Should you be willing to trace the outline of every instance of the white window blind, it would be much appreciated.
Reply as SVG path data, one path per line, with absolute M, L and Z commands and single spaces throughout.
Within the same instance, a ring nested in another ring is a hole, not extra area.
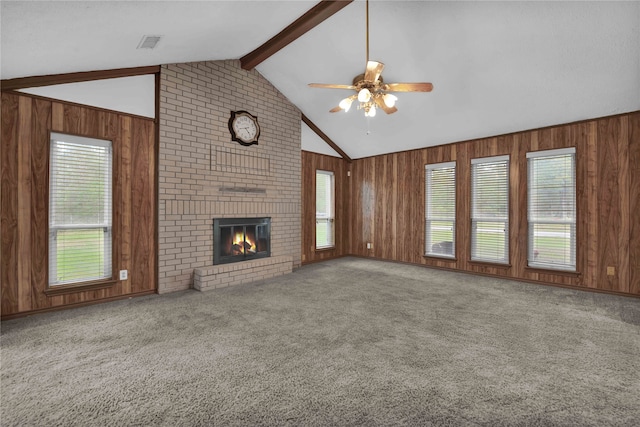
M 456 162 L 448 162 L 447 163 L 429 164 L 425 166 L 426 192 L 426 199 L 425 254 L 432 256 L 455 257 L 456 215 Z
M 334 172 L 318 170 L 316 172 L 316 249 L 333 247 L 335 245 L 334 240 L 335 233 L 334 226 Z
M 110 278 L 112 276 L 112 145 L 110 141 L 52 133 L 50 151 L 49 210 L 49 285 L 54 286 Z
M 527 153 L 528 169 L 528 265 L 533 267 L 574 271 L 576 267 L 576 199 L 575 148 L 557 150 L 551 150 Z
M 471 260 L 501 263 L 509 263 L 509 248 L 508 244 L 509 230 L 509 156 L 500 156 L 487 158 L 471 159 L 471 178 L 472 182 L 471 207 L 472 216 L 471 255 Z

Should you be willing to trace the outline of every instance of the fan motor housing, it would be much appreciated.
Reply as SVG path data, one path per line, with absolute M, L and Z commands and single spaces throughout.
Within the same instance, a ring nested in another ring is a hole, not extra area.
M 383 85 L 383 77 L 379 76 L 377 81 L 373 82 L 364 80 L 365 74 L 360 74 L 353 78 L 352 84 L 359 90 L 363 88 L 371 89 L 374 88 L 379 87 Z

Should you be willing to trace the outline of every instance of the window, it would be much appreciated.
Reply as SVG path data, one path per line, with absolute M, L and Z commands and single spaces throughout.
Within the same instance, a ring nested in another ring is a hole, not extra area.
M 509 228 L 509 156 L 499 156 L 490 158 L 472 159 L 471 164 L 471 183 L 472 187 L 471 198 L 472 231 L 471 236 L 471 259 L 477 261 L 504 263 L 509 263 L 509 248 L 508 244 Z
M 334 247 L 334 236 L 335 232 L 334 227 L 334 172 L 318 170 L 316 172 L 316 247 L 317 249 Z
M 456 191 L 455 187 L 456 181 L 456 162 L 425 165 L 426 173 L 426 219 L 425 254 L 430 256 L 455 257 L 455 239 Z
M 528 265 L 534 267 L 575 271 L 576 267 L 576 187 L 575 164 L 575 148 L 552 150 L 527 153 L 528 165 Z
M 112 170 L 112 143 L 109 141 L 52 133 L 50 151 L 49 212 L 49 286 L 55 286 L 111 278 L 112 274 Z

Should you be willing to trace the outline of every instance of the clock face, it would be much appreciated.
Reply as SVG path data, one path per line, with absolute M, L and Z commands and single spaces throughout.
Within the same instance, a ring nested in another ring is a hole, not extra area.
M 237 137 L 247 142 L 251 141 L 256 136 L 257 130 L 256 126 L 253 120 L 245 115 L 241 115 L 236 118 L 233 124 L 233 128 L 235 131 Z
M 257 117 L 253 116 L 245 111 L 232 112 L 232 113 L 229 123 L 229 127 L 232 135 L 232 139 L 243 145 L 257 144 L 260 131 L 259 126 L 257 121 Z

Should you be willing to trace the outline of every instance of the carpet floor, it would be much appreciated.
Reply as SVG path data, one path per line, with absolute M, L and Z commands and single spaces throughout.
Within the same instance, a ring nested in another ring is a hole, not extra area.
M 21 318 L 1 322 L 1 426 L 139 426 L 314 425 L 554 426 L 639 426 L 640 418 L 640 299 L 569 290 L 358 258 L 343 258 L 302 267 L 289 275 L 252 284 L 204 292 L 191 291 L 149 296 Z

